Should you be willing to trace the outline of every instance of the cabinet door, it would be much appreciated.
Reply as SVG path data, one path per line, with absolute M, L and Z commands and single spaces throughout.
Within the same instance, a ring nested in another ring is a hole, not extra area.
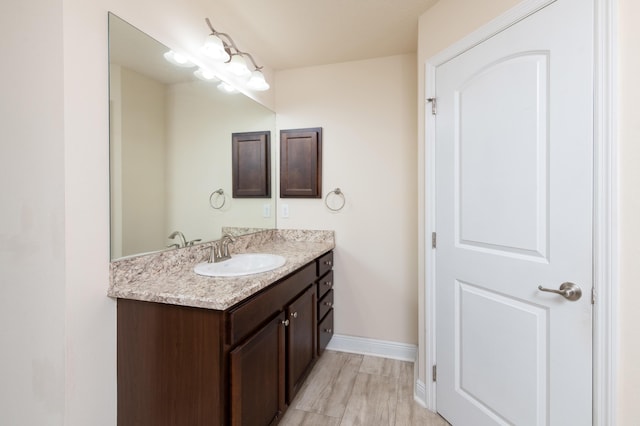
M 271 424 L 282 415 L 285 408 L 284 380 L 285 372 L 285 347 L 284 314 L 281 313 L 243 343 L 230 352 L 231 424 L 258 426 Z
M 316 337 L 317 307 L 315 285 L 311 285 L 303 293 L 287 306 L 286 313 L 289 324 L 287 331 L 287 403 L 291 403 L 304 379 L 312 367 L 317 355 L 316 345 L 317 341 Z

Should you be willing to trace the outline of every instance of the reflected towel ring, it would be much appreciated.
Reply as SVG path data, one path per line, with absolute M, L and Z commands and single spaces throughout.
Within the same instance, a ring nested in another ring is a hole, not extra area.
M 226 200 L 226 197 L 222 188 L 219 189 L 211 193 L 209 198 L 209 202 L 212 208 L 218 210 L 222 208 L 225 204 Z M 215 202 L 218 198 L 222 197 L 222 203 L 220 204 L 216 204 Z
M 325 204 L 328 209 L 332 211 L 339 211 L 345 206 L 346 200 L 344 193 L 339 189 L 341 188 L 336 188 L 332 191 L 331 191 L 326 195 L 325 200 Z M 333 194 L 342 198 L 342 201 L 339 207 L 331 207 L 328 202 L 329 197 L 332 193 Z

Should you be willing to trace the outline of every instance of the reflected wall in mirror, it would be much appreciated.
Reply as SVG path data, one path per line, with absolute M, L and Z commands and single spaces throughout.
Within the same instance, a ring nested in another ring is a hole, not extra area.
M 265 217 L 265 212 L 275 212 L 275 199 L 232 199 L 232 134 L 239 132 L 268 131 L 275 135 L 275 113 L 241 93 L 224 93 L 216 87 L 220 82 L 203 81 L 194 76 L 195 68 L 180 68 L 166 61 L 163 56 L 169 49 L 113 14 L 109 14 L 110 161 L 111 217 L 111 259 L 157 251 L 184 244 L 180 235 L 169 238 L 176 230 L 183 234 L 187 242 L 202 242 L 219 239 L 223 228 L 275 229 L 275 214 Z M 210 195 L 220 187 L 225 193 L 224 207 L 215 210 L 210 204 Z

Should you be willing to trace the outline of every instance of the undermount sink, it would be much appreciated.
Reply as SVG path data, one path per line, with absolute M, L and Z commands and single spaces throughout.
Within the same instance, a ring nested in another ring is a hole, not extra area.
M 245 253 L 233 255 L 230 259 L 215 263 L 200 263 L 195 266 L 194 271 L 198 275 L 218 277 L 225 277 L 249 275 L 273 270 L 282 266 L 286 263 L 286 259 L 282 256 L 273 254 L 261 253 Z

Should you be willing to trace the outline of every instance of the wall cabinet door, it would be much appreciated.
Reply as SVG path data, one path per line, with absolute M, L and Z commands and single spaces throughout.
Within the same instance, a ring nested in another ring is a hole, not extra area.
M 231 424 L 235 426 L 242 425 L 270 425 L 281 416 L 285 408 L 285 341 L 284 314 L 280 313 L 246 341 L 230 352 L 230 360 Z
M 317 356 L 316 342 L 317 304 L 315 285 L 311 286 L 286 307 L 286 315 L 289 322 L 287 329 L 287 403 L 290 404 L 312 367 Z

